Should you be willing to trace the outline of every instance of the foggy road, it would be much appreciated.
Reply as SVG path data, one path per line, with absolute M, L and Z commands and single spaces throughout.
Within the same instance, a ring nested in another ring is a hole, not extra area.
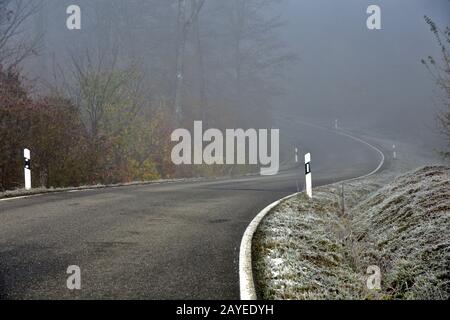
M 60 193 L 0 202 L 0 299 L 89 299 L 93 298 L 146 299 L 239 299 L 238 252 L 242 236 L 251 219 L 269 203 L 297 191 L 297 183 L 303 188 L 303 165 L 299 168 L 283 171 L 275 176 L 254 176 L 242 178 L 123 187 L 70 193 Z M 312 152 L 313 185 L 317 186 L 366 174 L 376 168 L 380 160 L 378 154 L 366 145 L 330 131 L 301 126 L 293 122 L 283 124 L 289 134 L 291 144 L 299 146 L 301 155 Z M 69 291 L 66 286 L 68 265 L 78 265 L 81 269 L 81 290 Z

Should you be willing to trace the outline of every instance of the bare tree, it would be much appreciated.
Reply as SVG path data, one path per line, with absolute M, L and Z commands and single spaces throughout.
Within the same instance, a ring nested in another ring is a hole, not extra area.
M 198 75 L 199 99 L 201 110 L 201 118 L 204 123 L 207 121 L 207 113 L 206 109 L 207 107 L 206 84 L 206 76 L 204 58 L 204 53 L 203 46 L 201 38 L 199 17 L 198 16 L 194 23 L 195 50 L 196 52 L 198 71 Z
M 34 39 L 29 39 L 25 34 L 25 26 L 28 21 L 39 9 L 41 2 L 38 0 L 0 0 L 0 65 L 11 67 L 17 66 L 22 61 L 29 56 L 37 53 L 39 43 L 41 35 L 40 35 Z
M 182 105 L 181 103 L 183 87 L 184 67 L 185 52 L 187 39 L 189 33 L 193 25 L 197 20 L 200 12 L 205 3 L 206 0 L 191 0 L 189 5 L 186 0 L 178 0 L 177 28 L 176 59 L 176 68 L 175 95 L 174 100 L 176 117 L 179 122 L 182 116 Z
M 75 81 L 72 85 L 71 94 L 74 100 L 79 107 L 87 116 L 87 128 L 94 140 L 98 138 L 100 126 L 104 119 L 107 107 L 115 101 L 121 93 L 121 89 L 129 83 L 134 77 L 132 67 L 125 70 L 117 68 L 117 62 L 118 56 L 117 52 L 113 52 L 109 57 L 99 49 L 98 55 L 93 57 L 91 53 L 88 52 L 81 58 L 72 54 L 73 74 Z M 133 111 L 133 117 L 138 111 Z
M 280 39 L 278 32 L 283 23 L 279 16 L 272 12 L 279 0 L 233 0 L 221 3 L 220 13 L 225 19 L 226 32 L 225 39 L 226 47 L 222 47 L 229 57 L 229 73 L 233 78 L 231 82 L 233 86 L 232 90 L 233 106 L 238 110 L 244 110 L 253 114 L 255 110 L 264 111 L 269 105 L 270 98 L 282 91 L 275 85 L 282 76 L 284 68 L 297 59 L 296 55 L 288 51 Z M 242 108 L 243 104 L 247 108 Z
M 438 125 L 441 132 L 446 138 L 448 146 L 450 146 L 450 53 L 448 47 L 450 43 L 450 28 L 446 26 L 445 30 L 441 30 L 430 17 L 425 16 L 425 20 L 429 26 L 437 41 L 441 52 L 441 61 L 437 63 L 436 59 L 430 56 L 426 59 L 422 59 L 422 63 L 424 64 L 437 84 L 442 90 L 444 92 L 444 96 L 441 100 L 442 104 L 445 106 L 446 110 L 442 110 L 437 116 Z M 446 159 L 450 159 L 450 150 L 440 152 Z

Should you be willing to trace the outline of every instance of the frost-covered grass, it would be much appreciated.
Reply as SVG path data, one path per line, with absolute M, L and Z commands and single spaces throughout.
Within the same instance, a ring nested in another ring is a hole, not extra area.
M 341 184 L 317 188 L 313 200 L 308 200 L 303 195 L 292 198 L 276 207 L 262 222 L 254 237 L 253 246 L 253 256 L 256 284 L 259 297 L 266 299 L 450 299 L 450 167 L 431 165 L 393 179 L 391 173 L 380 174 L 366 179 L 345 183 L 345 210 L 342 209 Z M 366 269 L 371 265 L 380 266 L 382 274 L 382 287 L 380 291 L 366 289 Z
M 401 176 L 356 206 L 351 211 L 352 217 L 352 242 L 359 246 L 361 253 L 356 258 L 358 267 L 362 268 L 368 264 L 379 265 L 384 272 L 384 287 L 379 296 L 383 298 L 408 299 L 450 299 L 450 167 L 437 166 L 422 168 L 414 172 Z

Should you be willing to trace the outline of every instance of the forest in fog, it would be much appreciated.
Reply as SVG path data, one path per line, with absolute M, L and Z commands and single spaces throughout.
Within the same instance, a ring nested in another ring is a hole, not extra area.
M 182 176 L 219 175 L 230 172 L 230 166 L 175 168 L 170 159 L 170 134 L 175 127 L 191 128 L 194 120 L 202 120 L 205 126 L 217 128 L 238 127 L 271 127 L 272 121 L 268 111 L 272 97 L 280 93 L 282 88 L 276 85 L 288 64 L 296 60 L 296 56 L 287 50 L 278 34 L 282 21 L 276 13 L 279 0 L 240 0 L 232 1 L 210 0 L 121 0 L 75 1 L 82 11 L 81 30 L 69 30 L 66 26 L 68 1 L 46 0 L 0 0 L 0 137 L 0 190 L 22 187 L 23 180 L 23 147 L 32 149 L 33 182 L 35 186 L 58 187 L 100 183 L 116 183 Z
M 30 148 L 32 155 L 33 187 L 61 187 L 91 184 L 106 184 L 179 177 L 216 176 L 245 173 L 258 170 L 255 166 L 221 165 L 175 166 L 171 160 L 171 133 L 178 128 L 192 129 L 194 121 L 203 121 L 203 128 L 257 128 L 262 129 L 279 128 L 283 139 L 287 135 L 276 121 L 278 116 L 334 125 L 336 118 L 342 127 L 351 128 L 370 134 L 379 134 L 392 140 L 404 140 L 431 151 L 440 150 L 448 156 L 449 40 L 448 23 L 450 0 L 425 1 L 421 0 L 378 1 L 383 10 L 381 30 L 368 30 L 366 24 L 369 1 L 231 0 L 0 0 L 0 191 L 23 187 L 23 148 Z M 80 9 L 80 28 L 70 28 L 73 4 Z

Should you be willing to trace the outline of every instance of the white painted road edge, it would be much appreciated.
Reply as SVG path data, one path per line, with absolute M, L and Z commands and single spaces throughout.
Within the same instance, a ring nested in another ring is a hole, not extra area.
M 276 201 L 264 208 L 251 222 L 247 228 L 243 236 L 240 247 L 239 258 L 239 272 L 240 292 L 240 296 L 241 300 L 257 300 L 254 282 L 252 268 L 252 263 L 251 252 L 252 242 L 253 236 L 259 224 L 264 217 L 275 207 L 283 201 L 293 197 L 301 193 L 299 192 L 286 197 Z
M 253 276 L 252 261 L 252 255 L 251 253 L 253 236 L 258 226 L 262 220 L 271 210 L 282 202 L 298 195 L 303 192 L 298 192 L 283 198 L 272 203 L 259 212 L 257 216 L 253 219 L 246 229 L 241 242 L 239 256 L 239 273 L 240 295 L 240 300 L 256 300 L 257 298 Z M 340 131 L 336 131 L 336 133 L 343 135 L 362 143 L 368 146 L 380 154 L 381 159 L 380 162 L 376 168 L 368 174 L 358 177 L 341 181 L 342 182 L 347 182 L 368 177 L 378 172 L 385 162 L 385 156 L 381 150 L 367 142 L 361 139 Z M 325 129 L 320 127 L 318 128 Z

